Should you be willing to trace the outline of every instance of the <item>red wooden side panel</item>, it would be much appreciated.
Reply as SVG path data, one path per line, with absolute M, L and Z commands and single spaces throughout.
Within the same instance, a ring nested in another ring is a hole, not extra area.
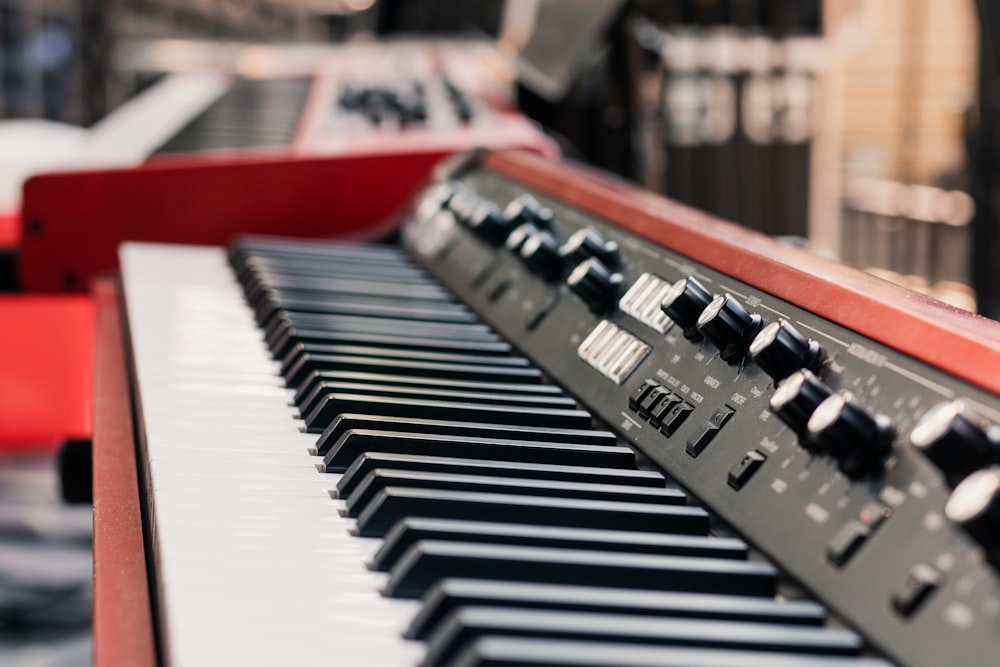
M 91 297 L 82 295 L 0 295 L 0 447 L 51 446 L 69 438 L 89 438 L 91 431 L 91 375 L 93 359 L 94 313 Z
M 95 357 L 95 376 L 93 466 L 94 500 L 94 666 L 99 667 L 156 667 L 156 657 L 138 492 L 138 484 L 125 356 L 122 343 L 122 324 L 116 285 L 111 279 L 102 279 L 96 284 L 94 293 L 97 306 L 97 335 Z

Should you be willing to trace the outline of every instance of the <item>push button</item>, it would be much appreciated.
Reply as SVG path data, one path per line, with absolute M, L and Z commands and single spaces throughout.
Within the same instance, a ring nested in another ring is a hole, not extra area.
M 677 395 L 667 391 L 653 408 L 650 412 L 650 422 L 659 427 L 665 420 L 669 419 L 672 412 L 682 401 Z
M 660 425 L 660 432 L 669 437 L 676 431 L 687 418 L 694 409 L 692 405 L 682 401 L 669 410 L 669 412 L 664 416 Z
M 647 379 L 637 388 L 629 398 L 629 408 L 634 411 L 638 411 L 641 401 L 653 390 L 661 386 L 659 383 L 651 379 Z
M 658 405 L 662 398 L 672 393 L 661 385 L 652 389 L 639 403 L 638 412 L 642 417 L 648 419 L 653 408 Z
M 857 552 L 871 534 L 871 528 L 858 521 L 852 520 L 843 526 L 836 534 L 827 546 L 827 558 L 836 566 L 843 567 Z
M 910 617 L 917 611 L 934 591 L 941 587 L 944 581 L 943 574 L 933 567 L 926 564 L 918 564 L 909 572 L 903 585 L 892 597 L 892 606 L 902 617 Z
M 732 467 L 727 475 L 727 482 L 729 486 L 736 490 L 740 490 L 757 471 L 766 460 L 766 455 L 757 450 L 751 450 L 746 453 L 737 464 Z
M 686 444 L 686 451 L 690 456 L 695 457 L 699 456 L 712 441 L 721 429 L 735 413 L 734 409 L 726 404 L 715 411 L 708 421 L 701 426 L 688 440 Z

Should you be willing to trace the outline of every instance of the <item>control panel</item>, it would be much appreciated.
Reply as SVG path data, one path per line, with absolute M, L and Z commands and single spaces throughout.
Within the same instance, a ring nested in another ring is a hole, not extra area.
M 655 465 L 662 468 L 894 660 L 908 667 L 996 664 L 1000 640 L 1000 397 L 837 323 L 652 241 L 472 160 L 424 192 L 403 230 L 405 244 L 424 266 Z

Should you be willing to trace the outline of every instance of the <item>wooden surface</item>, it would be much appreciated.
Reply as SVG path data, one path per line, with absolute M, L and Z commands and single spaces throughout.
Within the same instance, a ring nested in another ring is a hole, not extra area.
M 110 279 L 101 279 L 95 283 L 94 293 L 97 310 L 97 331 L 95 357 L 94 429 L 93 454 L 94 466 L 94 667 L 153 667 L 157 664 L 143 539 L 132 421 L 117 283 Z

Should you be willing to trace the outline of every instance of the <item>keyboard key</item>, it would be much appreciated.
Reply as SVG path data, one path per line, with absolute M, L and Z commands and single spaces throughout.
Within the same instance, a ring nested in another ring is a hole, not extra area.
M 602 588 L 598 587 L 468 579 L 444 579 L 427 592 L 419 613 L 414 618 L 407 632 L 409 638 L 424 639 L 453 611 L 466 606 L 492 606 L 496 607 L 594 612 L 629 615 L 746 621 L 792 625 L 821 626 L 827 618 L 822 605 L 808 601 L 778 601 L 766 598 L 717 594 L 646 591 L 633 588 Z
M 747 545 L 737 539 L 645 532 L 637 532 L 500 523 L 407 517 L 392 527 L 386 535 L 383 544 L 374 556 L 371 565 L 373 570 L 390 571 L 407 550 L 421 540 L 431 540 L 503 545 L 593 550 L 664 555 L 678 555 L 717 558 L 746 559 Z
M 379 452 L 366 452 L 357 458 L 343 474 L 336 485 L 339 497 L 347 497 L 369 473 L 377 468 L 476 475 L 487 475 L 556 481 L 569 481 L 605 484 L 625 484 L 636 487 L 664 488 L 666 479 L 659 473 L 650 471 L 555 464 L 537 464 L 511 461 L 398 454 Z
M 859 654 L 861 642 L 857 635 L 844 630 L 730 621 L 689 620 L 673 618 L 650 618 L 611 614 L 534 610 L 513 610 L 497 607 L 465 607 L 451 614 L 428 639 L 428 651 L 423 664 L 427 667 L 446 665 L 466 645 L 483 636 L 530 637 L 594 641 L 631 642 L 642 645 L 662 645 L 852 656 Z
M 651 590 L 774 597 L 777 575 L 769 565 L 729 559 L 716 559 L 532 547 L 468 544 L 427 540 L 415 544 L 393 568 L 385 588 L 386 594 L 397 597 L 418 597 L 442 579 L 453 576 L 527 583 L 563 584 Z
M 529 524 L 632 531 L 668 531 L 682 534 L 707 535 L 708 517 L 704 510 L 694 507 L 510 495 L 388 487 L 379 492 L 358 518 L 356 531 L 360 536 L 380 537 L 405 516 L 416 516 Z
M 345 470 L 364 452 L 399 453 L 456 458 L 473 458 L 551 464 L 570 464 L 603 467 L 634 468 L 634 453 L 626 447 L 582 444 L 434 435 L 372 430 L 350 430 L 330 448 L 323 460 L 328 473 Z

